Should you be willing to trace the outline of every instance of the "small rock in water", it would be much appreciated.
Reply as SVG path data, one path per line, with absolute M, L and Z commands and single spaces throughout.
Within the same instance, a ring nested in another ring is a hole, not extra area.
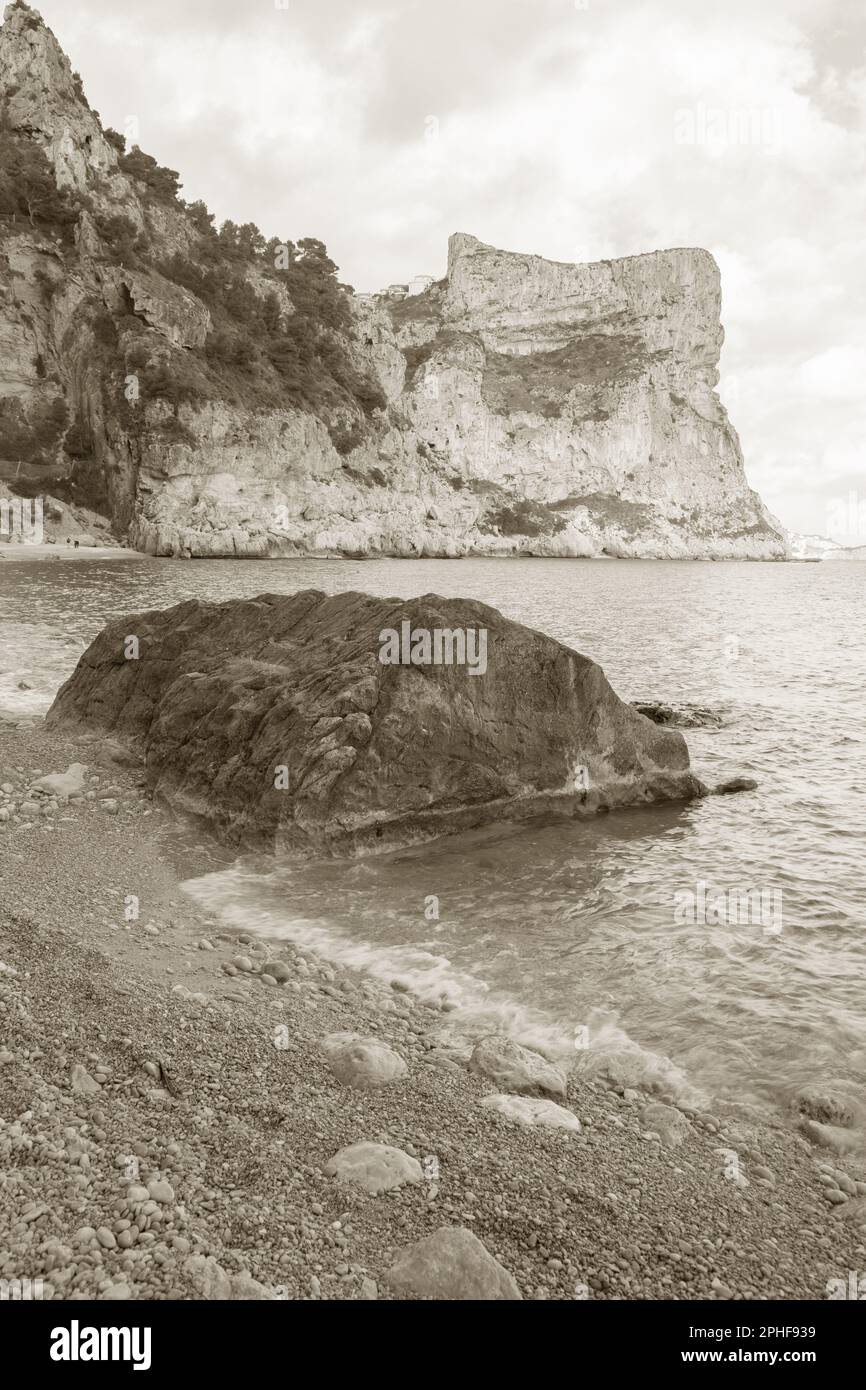
M 857 1150 L 861 1144 L 861 1139 L 857 1132 L 846 1129 L 836 1125 L 822 1124 L 815 1120 L 802 1120 L 799 1128 L 810 1140 L 821 1147 L 828 1148 L 837 1153 L 843 1154 Z
M 743 776 L 735 776 L 718 783 L 713 789 L 713 794 L 718 795 L 730 794 L 757 789 L 758 785 L 757 780 Z

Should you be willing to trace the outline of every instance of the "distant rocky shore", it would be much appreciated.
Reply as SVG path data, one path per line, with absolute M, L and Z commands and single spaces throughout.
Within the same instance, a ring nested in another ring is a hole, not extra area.
M 733 1106 L 702 1112 L 677 1104 L 673 1095 L 638 1092 L 613 1070 L 593 1066 L 593 1051 L 548 1058 L 510 1038 L 464 1036 L 448 1006 L 420 1005 L 401 989 L 334 967 L 287 942 L 258 940 L 209 922 L 180 891 L 172 859 L 196 873 L 196 855 L 178 846 L 173 818 L 146 794 L 141 773 L 100 736 L 73 737 L 38 726 L 0 735 L 0 892 L 9 906 L 0 929 L 0 1168 L 0 1278 L 41 1279 L 44 1298 L 161 1299 L 715 1299 L 841 1297 L 866 1255 L 866 1180 L 861 1157 L 825 1146 L 852 1131 L 838 1098 L 811 1093 L 799 1101 L 807 1136 Z

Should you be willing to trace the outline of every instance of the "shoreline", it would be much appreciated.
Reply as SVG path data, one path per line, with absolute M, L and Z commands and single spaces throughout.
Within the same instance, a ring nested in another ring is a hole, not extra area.
M 0 545 L 0 560 L 7 560 L 28 562 L 47 559 L 58 560 L 73 560 L 77 562 L 85 560 L 126 559 L 147 558 L 142 553 L 126 547 L 76 547 L 47 543 L 33 544 L 27 543 Z
M 267 944 L 221 926 L 179 891 L 177 823 L 143 792 L 138 769 L 108 741 L 47 734 L 39 721 L 0 734 L 0 810 L 24 801 L 37 774 L 64 772 L 76 760 L 89 768 L 83 798 L 0 822 L 0 890 L 10 910 L 0 930 L 0 1018 L 0 1168 L 0 1277 L 44 1279 L 47 1297 L 369 1299 L 425 1296 L 424 1278 L 408 1292 L 388 1277 L 401 1252 L 446 1226 L 472 1231 L 528 1299 L 826 1298 L 829 1282 L 865 1265 L 866 1173 L 861 1162 L 816 1149 L 782 1122 L 680 1108 L 668 1097 L 618 1089 L 571 1071 L 561 1106 L 580 1122 L 580 1131 L 520 1125 L 481 1104 L 503 1088 L 466 1067 L 466 1055 L 439 1036 L 448 1014 L 376 979 L 330 964 L 284 941 Z M 399 1188 L 376 1196 L 326 1174 L 325 1167 L 343 1147 L 364 1142 L 390 1145 L 421 1167 Z M 322 1047 L 326 1037 L 347 1032 L 374 1039 L 402 1057 L 407 1072 L 378 1089 L 357 1089 L 335 1075 Z M 278 958 L 284 983 L 269 982 L 256 963 Z M 138 920 L 125 921 L 133 894 L 139 903 Z
M 561 555 L 545 555 L 523 552 L 468 552 L 462 555 L 409 555 L 378 552 L 351 554 L 343 552 L 305 552 L 297 554 L 196 556 L 154 555 L 125 546 L 107 547 L 74 547 L 46 542 L 37 544 L 24 543 L 0 544 L 0 560 L 27 562 L 49 559 L 58 560 L 155 560 L 189 564 L 212 562 L 234 563 L 256 561 L 265 564 L 282 561 L 345 561 L 349 563 L 363 563 L 381 561 L 403 561 L 410 563 L 449 561 L 457 563 L 467 560 L 487 559 L 496 561 L 529 560 L 572 562 L 676 563 L 689 564 L 816 564 L 824 562 L 823 557 L 807 557 L 789 556 L 776 558 L 700 556 L 616 556 L 605 554 L 573 556 Z

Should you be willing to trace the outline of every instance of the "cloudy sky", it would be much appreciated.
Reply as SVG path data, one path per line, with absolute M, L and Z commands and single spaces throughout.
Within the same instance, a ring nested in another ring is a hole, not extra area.
M 720 390 L 742 438 L 749 478 L 778 516 L 792 529 L 834 534 L 845 543 L 866 543 L 866 13 L 862 0 L 729 0 L 716 7 L 690 0 L 269 0 L 153 0 L 123 7 L 114 0 L 43 0 L 39 8 L 68 52 L 104 122 L 128 133 L 161 162 L 181 171 L 186 198 L 203 198 L 219 219 L 254 220 L 267 235 L 324 239 L 345 281 L 370 290 L 417 273 L 443 274 L 448 234 L 461 229 L 498 246 L 570 261 L 611 257 L 676 245 L 705 245 L 721 263 L 726 333 Z

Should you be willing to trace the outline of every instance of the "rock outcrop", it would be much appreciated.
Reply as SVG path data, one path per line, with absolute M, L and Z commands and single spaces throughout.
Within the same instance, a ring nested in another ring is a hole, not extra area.
M 310 332 L 291 331 L 305 315 L 273 268 L 273 247 L 253 228 L 241 255 L 236 237 L 228 260 L 201 204 L 190 208 L 177 197 L 172 175 L 104 129 L 56 40 L 33 9 L 9 5 L 0 35 L 0 109 L 9 147 L 47 161 L 61 203 L 37 216 L 0 210 L 0 481 L 102 510 L 129 544 L 152 554 L 193 556 L 514 554 L 780 558 L 788 547 L 779 527 L 747 485 L 737 436 L 715 391 L 721 338 L 719 269 L 705 250 L 677 249 L 585 265 L 568 265 L 494 249 L 463 233 L 451 238 L 445 279 L 421 277 L 390 295 L 355 295 L 344 286 L 342 303 Z M 258 299 L 258 321 L 250 323 L 250 293 Z M 250 343 L 268 348 L 251 365 Z
M 214 604 L 195 601 L 114 621 L 90 645 L 47 716 L 51 725 L 78 725 L 112 736 L 142 753 L 151 790 L 180 810 L 203 817 L 217 833 L 231 840 L 314 854 L 368 852 L 502 820 L 588 813 L 622 805 L 705 795 L 706 787 L 690 772 L 687 746 L 681 734 L 655 725 L 618 698 L 595 662 L 477 602 L 431 595 L 408 601 L 308 591 Z M 482 645 L 485 662 L 460 664 L 461 633 L 467 654 Z

